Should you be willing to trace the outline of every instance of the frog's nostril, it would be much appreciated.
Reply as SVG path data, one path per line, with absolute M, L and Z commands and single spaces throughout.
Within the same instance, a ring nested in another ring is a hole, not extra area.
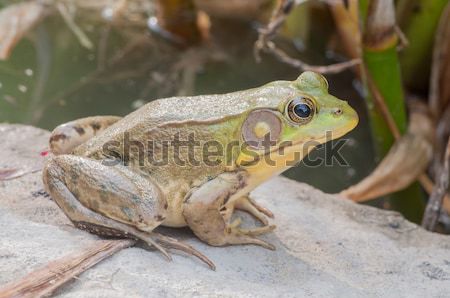
M 343 110 L 341 108 L 337 108 L 335 109 L 334 109 L 332 113 L 333 113 L 334 116 L 339 116 L 343 114 Z

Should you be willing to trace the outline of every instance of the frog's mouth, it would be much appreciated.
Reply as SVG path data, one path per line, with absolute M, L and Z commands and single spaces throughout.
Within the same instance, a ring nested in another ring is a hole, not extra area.
M 262 154 L 263 156 L 271 154 L 276 153 L 282 152 L 287 150 L 301 152 L 305 150 L 309 153 L 310 150 L 314 148 L 321 144 L 327 143 L 327 142 L 338 139 L 345 135 L 354 128 L 357 124 L 353 125 L 353 126 L 349 125 L 349 129 L 344 129 L 325 132 L 325 134 L 319 137 L 311 138 L 306 141 L 303 140 L 289 143 L 289 142 L 282 143 L 278 146 L 274 146 L 271 150 L 268 150 Z

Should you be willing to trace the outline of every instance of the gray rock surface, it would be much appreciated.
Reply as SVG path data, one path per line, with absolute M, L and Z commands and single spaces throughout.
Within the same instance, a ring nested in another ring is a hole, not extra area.
M 202 243 L 187 229 L 163 229 L 162 233 L 167 233 L 191 244 L 211 258 L 218 267 L 215 273 L 194 258 L 183 255 L 174 255 L 174 261 L 169 263 L 157 252 L 136 247 L 124 250 L 87 271 L 56 294 L 61 297 L 139 297 L 169 296 L 272 297 L 276 296 L 297 297 L 309 296 L 318 297 L 450 297 L 450 237 L 427 232 L 407 221 L 399 214 L 359 205 L 322 192 L 307 185 L 279 177 L 267 182 L 252 193 L 252 197 L 275 212 L 277 229 L 265 238 L 277 246 L 275 252 L 252 246 L 211 247 Z M 90 245 L 98 237 L 75 229 L 49 197 L 42 193 L 41 172 L 36 172 L 8 181 L 0 181 L 0 286 L 44 265 L 50 261 Z M 41 166 L 45 158 L 39 153 L 46 149 L 49 132 L 31 127 L 0 124 L 0 169 L 15 168 L 25 171 L 32 171 Z

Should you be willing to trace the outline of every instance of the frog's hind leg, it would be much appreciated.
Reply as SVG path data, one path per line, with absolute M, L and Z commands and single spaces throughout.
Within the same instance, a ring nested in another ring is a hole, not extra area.
M 97 116 L 93 117 L 90 117 L 78 119 L 67 123 L 62 124 L 55 128 L 52 133 L 49 142 L 51 152 L 56 155 L 71 153 L 73 149 L 80 145 L 118 121 L 122 117 L 110 116 Z
M 165 248 L 174 248 L 196 256 L 214 269 L 214 264 L 205 256 L 189 245 L 163 235 L 153 232 L 153 230 L 164 221 L 167 207 L 166 201 L 157 186 L 140 176 L 135 174 L 122 165 L 112 166 L 104 166 L 101 162 L 82 157 L 71 155 L 61 155 L 51 158 L 43 170 L 43 179 L 45 187 L 57 204 L 77 227 L 102 236 L 113 237 L 122 237 L 137 238 L 158 249 L 170 260 L 171 258 Z

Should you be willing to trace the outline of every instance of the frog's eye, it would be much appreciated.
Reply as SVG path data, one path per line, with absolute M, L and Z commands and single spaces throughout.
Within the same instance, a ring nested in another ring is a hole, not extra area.
M 314 104 L 312 100 L 306 97 L 301 97 L 290 100 L 286 107 L 286 113 L 289 119 L 296 124 L 305 124 L 309 122 L 312 118 L 315 112 Z

